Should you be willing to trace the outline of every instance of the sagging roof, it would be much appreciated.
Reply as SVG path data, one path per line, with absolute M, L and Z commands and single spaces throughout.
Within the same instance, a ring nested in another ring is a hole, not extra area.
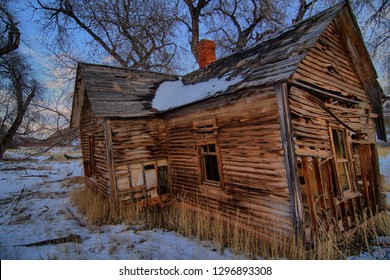
M 164 81 L 177 80 L 178 76 L 138 70 L 134 69 L 83 63 L 79 63 L 78 67 L 74 94 L 72 114 L 71 127 L 78 127 L 79 120 L 84 97 L 84 91 L 87 96 L 94 114 L 99 117 L 138 117 L 152 115 L 156 113 L 151 106 L 157 87 Z
M 343 2 L 325 11 L 296 24 L 281 32 L 275 34 L 258 43 L 252 47 L 243 49 L 229 56 L 222 58 L 202 69 L 197 70 L 182 77 L 132 69 L 79 63 L 73 105 L 71 127 L 77 127 L 82 104 L 84 89 L 93 111 L 98 117 L 140 117 L 153 115 L 207 99 L 249 88 L 274 84 L 288 80 L 297 68 L 299 63 L 303 60 L 307 52 L 318 40 L 328 26 L 338 15 L 343 13 L 342 18 L 337 20 L 342 24 L 354 25 L 359 35 L 359 40 L 363 42 L 361 35 L 348 3 Z M 360 75 L 367 78 L 367 72 L 371 75 L 370 81 L 376 80 L 376 73 L 367 53 L 368 61 L 364 66 L 370 68 Z M 378 90 L 370 97 L 371 102 L 381 98 Z M 364 43 L 360 43 L 365 51 Z M 356 57 L 358 63 L 360 58 Z
M 230 84 L 229 88 L 224 89 L 224 93 L 247 87 L 271 84 L 288 78 L 296 70 L 298 63 L 304 58 L 305 50 L 313 45 L 343 5 L 338 5 L 309 19 L 301 22 L 257 44 L 253 47 L 241 50 L 227 57 L 220 59 L 204 68 L 193 72 L 182 77 L 183 85 L 195 84 L 215 79 L 236 80 L 237 84 Z M 165 81 L 179 80 L 178 76 L 170 75 L 119 67 L 79 63 L 75 89 L 74 106 L 81 106 L 82 94 L 81 89 L 85 89 L 93 111 L 98 116 L 124 117 L 147 116 L 158 113 L 152 107 L 152 102 L 159 84 Z M 222 91 L 207 95 L 207 99 L 223 92 Z M 195 102 L 200 100 L 191 100 Z

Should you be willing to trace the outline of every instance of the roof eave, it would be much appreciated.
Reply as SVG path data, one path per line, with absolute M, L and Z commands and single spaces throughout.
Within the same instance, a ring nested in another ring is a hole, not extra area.
M 79 128 L 80 119 L 82 106 L 84 97 L 84 89 L 83 85 L 81 81 L 80 66 L 78 66 L 77 71 L 74 89 L 73 96 L 72 107 L 70 123 L 70 128 L 75 129 Z

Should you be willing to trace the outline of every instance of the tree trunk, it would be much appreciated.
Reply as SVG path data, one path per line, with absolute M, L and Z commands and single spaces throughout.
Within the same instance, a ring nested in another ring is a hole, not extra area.
M 17 26 L 18 23 L 14 21 L 12 13 L 5 7 L 0 7 L 1 17 L 1 19 L 5 24 L 7 28 L 5 29 L 8 30 L 8 39 L 5 45 L 4 46 L 0 46 L 0 56 L 4 55 L 18 48 L 20 44 L 20 36 L 21 34 Z
M 191 47 L 191 51 L 196 61 L 198 62 L 198 53 L 197 49 L 199 40 L 199 23 L 202 9 L 209 4 L 210 0 L 200 0 L 196 6 L 193 5 L 193 1 L 189 0 L 184 0 L 190 12 L 191 18 L 191 27 L 187 26 L 189 27 L 192 34 L 190 42 Z
M 32 100 L 35 96 L 36 95 L 37 85 L 34 85 L 25 101 L 23 101 L 22 90 L 23 89 L 18 89 L 16 92 L 18 102 L 17 103 L 18 108 L 17 109 L 17 115 L 10 128 L 6 133 L 3 139 L 1 139 L 0 148 L 0 160 L 4 160 L 4 154 L 7 149 L 8 148 L 17 132 L 23 121 L 23 119 L 28 107 Z

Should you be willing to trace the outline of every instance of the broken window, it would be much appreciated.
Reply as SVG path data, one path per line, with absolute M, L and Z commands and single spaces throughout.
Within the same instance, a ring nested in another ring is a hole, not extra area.
M 351 184 L 350 174 L 349 161 L 348 149 L 346 141 L 346 131 L 343 129 L 332 129 L 333 149 L 339 181 L 341 192 L 350 190 Z
M 207 181 L 218 182 L 219 184 L 220 178 L 218 164 L 218 158 L 216 150 L 215 144 L 209 144 L 207 145 L 202 145 L 199 147 L 200 151 L 201 166 L 202 180 L 203 182 Z
M 143 169 L 145 179 L 145 183 L 146 189 L 156 188 L 157 190 L 157 182 L 156 167 L 155 162 L 146 162 L 148 163 L 144 163 L 144 171 Z
M 159 185 L 158 191 L 160 195 L 167 194 L 169 193 L 169 184 L 168 169 L 166 165 L 162 166 L 158 166 L 157 173 L 157 177 Z
M 197 146 L 200 171 L 200 179 L 202 184 L 206 184 L 218 186 L 223 186 L 222 179 L 222 165 L 220 159 L 220 154 L 217 137 L 218 135 L 218 128 L 216 119 L 208 119 L 210 120 L 205 120 L 194 122 L 195 142 Z
M 129 165 L 130 181 L 130 187 L 134 191 L 133 198 L 137 200 L 140 199 L 144 199 L 148 197 L 155 197 L 159 195 L 170 194 L 169 181 L 168 168 L 166 159 L 161 159 L 159 160 L 150 161 L 142 163 L 137 163 Z

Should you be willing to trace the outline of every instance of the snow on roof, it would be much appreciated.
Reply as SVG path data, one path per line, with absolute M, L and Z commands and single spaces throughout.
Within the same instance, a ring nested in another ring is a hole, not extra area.
M 228 56 L 219 59 L 205 68 L 187 74 L 179 79 L 177 75 L 171 75 L 141 71 L 136 69 L 85 64 L 79 64 L 78 74 L 72 112 L 72 127 L 78 127 L 85 92 L 96 116 L 129 117 L 135 117 L 150 116 L 193 103 L 221 95 L 240 91 L 255 87 L 265 86 L 288 81 L 311 47 L 318 41 L 319 37 L 345 5 L 344 1 L 334 7 L 308 19 L 300 22 L 284 31 L 272 35 L 252 46 L 238 51 Z
M 244 79 L 240 76 L 230 79 L 231 75 L 229 73 L 220 78 L 216 77 L 203 82 L 185 85 L 181 79 L 174 81 L 167 81 L 160 84 L 152 101 L 152 107 L 160 111 L 165 111 L 212 97 L 218 93 L 223 93 L 227 91 L 228 87 L 238 83 Z

